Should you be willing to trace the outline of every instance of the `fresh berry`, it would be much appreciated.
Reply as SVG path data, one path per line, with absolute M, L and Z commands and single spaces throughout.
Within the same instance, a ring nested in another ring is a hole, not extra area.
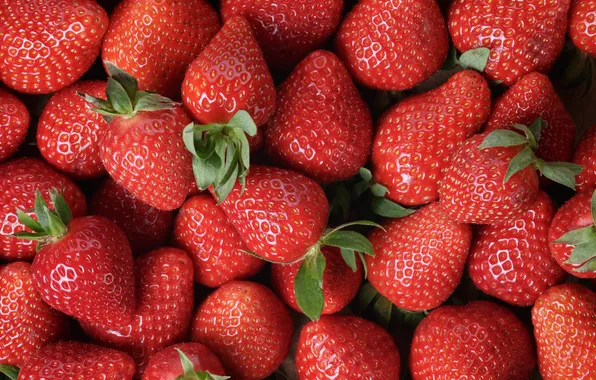
M 184 367 L 178 350 L 182 352 L 190 362 L 192 366 L 192 372 L 201 372 L 205 375 L 213 375 L 224 376 L 225 372 L 218 358 L 205 346 L 199 343 L 181 343 L 163 349 L 151 358 L 147 367 L 143 375 L 143 380 L 177 380 L 182 374 L 186 375 Z M 213 377 L 206 377 L 207 380 L 211 380 Z M 187 376 L 188 380 L 194 377 Z M 199 376 L 195 378 L 202 379 Z
M 25 105 L 19 99 L 6 89 L 0 87 L 0 162 L 4 161 L 14 154 L 25 139 L 29 127 L 30 119 L 29 113 Z
M 572 163 L 583 166 L 583 171 L 576 177 L 577 181 L 577 190 L 580 192 L 590 192 L 596 189 L 596 125 L 590 128 L 581 138 L 572 158 Z
M 596 56 L 596 0 L 574 0 L 571 5 L 568 32 L 571 39 L 575 45 L 583 52 Z

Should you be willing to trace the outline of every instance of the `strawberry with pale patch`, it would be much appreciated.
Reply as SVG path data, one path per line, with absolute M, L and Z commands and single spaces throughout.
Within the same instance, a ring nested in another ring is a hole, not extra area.
M 25 140 L 29 126 L 30 120 L 30 116 L 28 110 L 21 100 L 14 95 L 7 89 L 0 87 L 0 162 L 4 161 L 14 154 Z

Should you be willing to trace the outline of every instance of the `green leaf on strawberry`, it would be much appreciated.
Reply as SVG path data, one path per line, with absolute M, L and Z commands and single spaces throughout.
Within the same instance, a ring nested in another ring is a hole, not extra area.
M 176 348 L 175 349 L 179 354 L 184 373 L 183 375 L 178 376 L 176 380 L 225 380 L 231 378 L 228 376 L 223 376 L 215 375 L 207 371 L 195 371 L 193 363 L 190 360 L 180 349 Z
M 406 208 L 388 199 L 384 198 L 389 191 L 386 187 L 374 181 L 372 173 L 369 169 L 363 167 L 359 169 L 359 175 L 363 179 L 352 188 L 356 199 L 369 188 L 374 197 L 375 197 L 370 205 L 374 213 L 380 216 L 390 218 L 402 218 L 416 211 L 415 210 Z
M 0 373 L 5 375 L 6 376 L 11 380 L 17 380 L 18 376 L 19 370 L 17 367 L 5 364 L 0 364 Z
M 484 71 L 487 65 L 490 55 L 490 49 L 482 47 L 480 48 L 472 49 L 465 52 L 460 56 L 459 61 L 459 65 L 464 69 L 473 69 L 480 72 Z

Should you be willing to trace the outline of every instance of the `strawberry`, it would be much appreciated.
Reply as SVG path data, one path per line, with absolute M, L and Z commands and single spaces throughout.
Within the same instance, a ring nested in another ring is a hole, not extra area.
M 527 74 L 535 71 L 547 73 L 561 52 L 564 45 L 567 26 L 567 14 L 572 0 L 559 0 L 546 2 L 530 1 L 490 0 L 452 0 L 447 19 L 449 29 L 455 48 L 464 53 L 475 49 L 487 63 L 483 70 L 491 80 L 500 81 L 509 86 L 513 85 L 518 79 Z
M 447 56 L 449 45 L 447 28 L 439 7 L 435 0 L 404 0 L 399 2 L 382 0 L 365 0 L 358 3 L 347 16 L 342 23 L 337 34 L 335 44 L 336 50 L 358 83 L 374 89 L 399 91 L 409 89 L 423 82 L 440 69 Z
M 4 161 L 14 154 L 25 139 L 29 127 L 30 119 L 29 113 L 25 105 L 15 96 L 9 91 L 0 86 L 0 162 Z
M 110 178 L 106 178 L 92 197 L 89 204 L 90 213 L 108 218 L 118 225 L 127 236 L 134 254 L 146 252 L 164 245 L 169 239 L 174 218 L 173 212 L 160 210 L 142 202 Z
M 365 164 L 368 158 L 372 141 L 372 121 L 369 110 L 352 81 L 348 72 L 341 62 L 333 53 L 320 50 L 309 54 L 294 70 L 279 89 L 277 111 L 265 129 L 266 151 L 273 161 L 303 173 L 319 182 L 329 183 L 344 180 L 356 174 L 359 168 Z
M 215 200 L 207 194 L 200 194 L 189 199 L 182 206 L 175 220 L 173 235 L 173 245 L 187 251 L 192 259 L 194 264 L 196 282 L 209 287 L 218 287 L 230 281 L 246 279 L 258 273 L 263 267 L 264 261 L 245 252 L 246 248 L 240 236 L 234 227 L 227 219 L 224 213 L 216 204 Z
M 532 319 L 538 354 L 538 361 L 541 377 L 546 380 L 557 379 L 590 379 L 596 372 L 596 363 L 593 359 L 596 352 L 596 327 L 594 323 L 596 319 L 596 294 L 582 285 L 567 283 L 550 288 L 538 299 L 532 311 Z
M 219 357 L 227 373 L 235 379 L 252 380 L 262 379 L 273 373 L 284 360 L 290 348 L 293 331 L 293 324 L 289 313 L 282 302 L 277 298 L 273 292 L 264 286 L 256 283 L 243 281 L 232 281 L 215 290 L 199 307 L 194 318 L 191 331 L 192 339 L 205 345 Z
M 385 186 L 388 190 L 386 197 L 401 204 L 412 206 L 432 202 L 438 200 L 438 189 L 442 171 L 446 167 L 453 152 L 460 144 L 479 130 L 488 118 L 490 111 L 491 94 L 488 85 L 481 75 L 471 70 L 466 70 L 453 75 L 447 83 L 436 89 L 401 101 L 384 114 L 379 121 L 372 151 L 372 170 L 375 182 Z
M 299 337 L 295 361 L 299 380 L 321 380 L 333 378 L 342 379 L 364 379 L 387 380 L 398 379 L 400 375 L 400 356 L 397 348 L 392 338 L 387 331 L 372 322 L 353 316 L 334 315 L 322 317 L 319 321 L 311 322 L 303 327 Z
M 413 380 L 436 378 L 461 379 L 465 378 L 484 379 L 528 379 L 535 366 L 535 355 L 531 337 L 526 327 L 511 311 L 503 307 L 487 301 L 474 301 L 464 306 L 443 306 L 431 312 L 417 327 L 412 343 L 409 362 Z
M 569 19 L 569 26 L 568 33 L 574 45 L 587 54 L 596 55 L 596 34 L 593 32 L 596 27 L 596 19 L 594 15 L 596 11 L 596 0 L 574 0 L 571 4 Z
M 105 345 L 120 349 L 132 355 L 135 360 L 137 368 L 135 377 L 140 377 L 148 364 L 149 359 L 162 349 L 183 339 L 187 332 L 191 322 L 194 300 L 192 263 L 184 251 L 173 248 L 165 247 L 147 253 L 137 258 L 135 262 L 136 295 L 137 307 L 132 322 L 126 324 L 81 322 L 82 327 L 89 336 Z
M 590 192 L 596 189 L 596 126 L 593 126 L 583 135 L 578 144 L 572 158 L 572 162 L 583 167 L 584 169 L 577 177 L 577 188 L 579 192 Z
M 0 363 L 21 367 L 29 357 L 42 347 L 65 336 L 68 330 L 69 321 L 63 314 L 51 308 L 43 302 L 42 298 L 35 288 L 30 264 L 23 262 L 16 262 L 0 267 L 0 332 Z
M 105 175 L 105 170 L 101 161 L 99 141 L 108 126 L 101 116 L 89 109 L 84 99 L 77 95 L 78 92 L 86 93 L 105 100 L 106 81 L 81 81 L 54 94 L 45 107 L 39 119 L 37 133 L 37 145 L 43 157 L 53 166 L 72 177 L 79 179 L 89 179 Z
M 22 93 L 45 94 L 57 91 L 74 83 L 89 69 L 98 55 L 104 34 L 108 26 L 108 17 L 104 9 L 94 0 L 40 0 L 33 2 L 29 0 L 11 0 L 0 5 L 0 38 L 0 79 L 8 86 Z
M 197 379 L 218 380 L 227 379 L 223 368 L 218 358 L 205 346 L 199 343 L 181 343 L 165 348 L 159 352 L 150 359 L 149 364 L 143 375 L 143 380 L 178 380 L 183 374 L 185 379 Z
M 278 0 L 274 1 L 266 0 L 221 0 L 221 13 L 223 20 L 227 21 L 236 16 L 243 16 L 250 22 L 269 66 L 275 70 L 288 71 L 309 53 L 314 50 L 323 46 L 336 30 L 340 22 L 344 0 Z
M 32 232 L 26 226 L 19 222 L 16 210 L 20 209 L 25 211 L 30 217 L 35 217 L 32 211 L 35 201 L 36 190 L 40 191 L 46 201 L 50 201 L 49 190 L 53 188 L 61 189 L 64 197 L 71 209 L 74 217 L 80 217 L 86 214 L 87 208 L 85 197 L 77 185 L 67 177 L 57 172 L 51 167 L 41 160 L 33 158 L 21 158 L 8 161 L 0 165 L 0 259 L 9 260 L 32 260 L 35 255 L 35 242 L 12 238 L 12 234 L 24 231 Z
M 540 191 L 533 205 L 524 213 L 514 219 L 490 225 L 481 225 L 476 231 L 476 235 L 473 241 L 468 262 L 468 272 L 475 285 L 485 293 L 511 304 L 524 307 L 533 305 L 537 298 L 550 287 L 565 280 L 566 274 L 551 256 L 548 246 L 548 232 L 549 226 L 554 216 L 554 208 L 552 202 L 546 193 Z
M 221 26 L 217 12 L 204 0 L 172 0 L 153 4 L 145 1 L 122 0 L 111 15 L 109 27 L 102 46 L 102 58 L 108 72 L 110 71 L 109 63 L 113 63 L 138 79 L 140 90 L 155 91 L 167 97 L 179 97 L 181 84 L 188 67 L 218 31 Z

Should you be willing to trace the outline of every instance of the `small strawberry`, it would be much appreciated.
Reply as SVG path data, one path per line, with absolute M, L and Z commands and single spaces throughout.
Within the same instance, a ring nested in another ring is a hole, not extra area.
M 105 174 L 105 170 L 101 161 L 99 142 L 108 125 L 100 115 L 90 110 L 84 99 L 77 95 L 78 92 L 86 93 L 98 98 L 105 99 L 106 81 L 81 81 L 54 94 L 45 107 L 39 119 L 37 133 L 37 144 L 42 155 L 49 163 L 61 171 L 77 179 L 89 179 L 99 177 Z
M 540 191 L 533 205 L 524 213 L 514 219 L 490 225 L 480 225 L 473 241 L 468 264 L 468 272 L 475 285 L 485 293 L 514 305 L 525 307 L 533 305 L 537 298 L 550 287 L 565 280 L 566 274 L 551 256 L 548 246 L 548 232 L 549 226 L 554 216 L 554 208 L 552 202 L 546 193 Z
M 223 380 L 230 378 L 225 375 L 224 370 L 218 358 L 205 346 L 199 343 L 180 343 L 163 349 L 151 358 L 142 378 L 144 380 L 176 380 L 181 378 L 186 379 Z
M 309 54 L 294 70 L 279 89 L 277 111 L 265 129 L 266 151 L 273 161 L 303 173 L 319 182 L 329 183 L 344 180 L 354 176 L 367 161 L 372 141 L 372 121 L 369 110 L 352 81 L 348 72 L 341 62 L 333 53 L 320 50 Z
M 272 374 L 284 360 L 290 348 L 293 331 L 293 324 L 289 312 L 273 292 L 264 286 L 256 283 L 243 281 L 232 281 L 211 293 L 198 309 L 193 321 L 191 332 L 192 340 L 204 344 L 219 357 L 227 373 L 235 379 L 252 380 L 260 380 Z
M 596 363 L 594 359 L 596 352 L 596 294 L 582 285 L 568 283 L 552 287 L 548 290 L 537 300 L 532 312 L 532 319 L 538 354 L 538 361 L 541 377 L 546 380 L 563 379 L 591 379 L 596 372 Z
M 14 154 L 25 139 L 29 127 L 30 119 L 29 113 L 25 105 L 15 96 L 9 91 L 0 86 L 0 162 L 4 161 Z
M 106 34 L 102 48 L 102 58 L 108 72 L 110 72 L 109 63 L 113 63 L 138 79 L 140 89 L 154 91 L 168 97 L 179 97 L 181 84 L 188 67 L 218 31 L 221 26 L 217 12 L 204 0 L 169 0 L 165 2 L 152 2 L 132 0 L 122 0 L 111 15 L 109 28 Z
M 596 0 L 573 0 L 571 6 L 569 20 L 569 26 L 568 33 L 574 45 L 584 52 L 591 55 L 596 56 L 596 16 Z
M 311 322 L 303 327 L 299 337 L 295 361 L 299 380 L 354 379 L 364 379 L 387 380 L 400 379 L 400 356 L 397 348 L 392 338 L 387 331 L 372 322 L 353 316 L 334 315 L 322 317 L 319 321 Z
M 447 28 L 439 7 L 435 0 L 405 0 L 401 1 L 373 0 L 365 0 L 358 3 L 342 22 L 336 37 L 335 48 L 357 82 L 374 89 L 399 91 L 409 89 L 423 82 L 440 69 L 447 56 L 449 45 Z
M 526 327 L 510 310 L 490 302 L 482 301 L 474 301 L 464 306 L 443 306 L 433 311 L 418 325 L 412 342 L 409 363 L 413 380 L 432 379 L 528 379 L 536 364 L 532 338 Z
M 45 94 L 57 91 L 75 82 L 89 69 L 99 53 L 103 36 L 108 26 L 108 17 L 104 9 L 94 0 L 38 0 L 33 2 L 29 0 L 11 0 L 0 3 L 0 42 L 0 79 L 8 86 L 22 93 Z
M 87 208 L 85 197 L 77 185 L 65 175 L 61 174 L 41 160 L 33 158 L 21 158 L 10 160 L 0 165 L 0 259 L 9 260 L 32 260 L 35 255 L 35 242 L 26 240 L 16 239 L 10 236 L 21 231 L 33 232 L 23 224 L 19 222 L 16 210 L 21 209 L 31 217 L 36 218 L 33 212 L 36 190 L 40 191 L 46 202 L 51 201 L 49 191 L 54 188 L 61 190 L 66 201 L 70 207 L 74 217 L 80 217 L 86 214 Z
M 481 128 L 488 118 L 490 111 L 491 94 L 488 85 L 481 75 L 471 70 L 466 70 L 453 75 L 447 83 L 432 91 L 405 99 L 386 112 L 379 121 L 372 151 L 372 170 L 375 182 L 388 188 L 387 198 L 404 205 L 420 205 L 437 200 L 441 173 L 448 164 L 452 154 L 457 147 Z
M 593 126 L 583 135 L 578 144 L 572 158 L 572 162 L 583 167 L 584 169 L 577 177 L 577 188 L 579 192 L 590 192 L 596 189 L 596 125 Z

